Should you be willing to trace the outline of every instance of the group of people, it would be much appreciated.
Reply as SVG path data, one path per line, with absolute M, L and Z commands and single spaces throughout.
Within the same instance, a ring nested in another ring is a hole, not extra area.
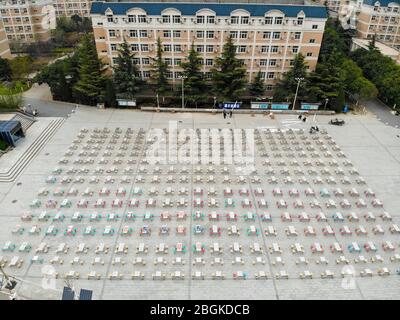
M 306 122 L 307 118 L 307 116 L 305 115 L 300 114 L 298 117 L 298 119 L 304 121 L 302 122 Z
M 313 127 L 315 126 L 311 126 L 309 133 L 310 131 L 310 133 L 319 132 L 319 130 L 318 126 Z
M 223 112 L 223 116 L 225 120 L 226 118 L 229 114 L 229 118 L 232 118 L 233 112 L 231 108 L 230 111 L 227 111 L 224 107 Z

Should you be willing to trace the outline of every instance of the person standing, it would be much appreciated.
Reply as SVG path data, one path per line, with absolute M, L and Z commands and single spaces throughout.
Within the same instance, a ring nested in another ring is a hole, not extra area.
M 225 120 L 226 118 L 226 111 L 227 110 L 223 109 L 223 116 Z
M 229 114 L 230 118 L 232 118 L 233 112 L 233 108 L 231 109 Z

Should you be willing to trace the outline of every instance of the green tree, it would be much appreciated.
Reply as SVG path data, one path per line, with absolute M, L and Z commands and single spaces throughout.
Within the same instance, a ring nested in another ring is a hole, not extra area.
M 195 49 L 192 43 L 187 60 L 187 61 L 181 64 L 183 70 L 184 84 L 186 100 L 193 103 L 197 106 L 197 102 L 204 96 L 206 85 L 203 76 L 201 72 L 201 59 L 198 53 Z
M 79 79 L 74 86 L 74 96 L 78 102 L 90 105 L 95 105 L 96 103 L 103 102 L 105 91 L 105 78 L 102 71 L 102 65 L 98 58 L 96 49 L 92 35 L 85 35 L 81 41 L 77 52 L 78 56 L 78 66 Z
M 299 83 L 297 79 L 303 79 L 300 83 L 297 97 L 300 99 L 304 97 L 306 92 L 305 90 L 307 79 L 307 67 L 304 60 L 304 56 L 300 53 L 295 56 L 293 61 L 293 65 L 290 70 L 283 74 L 282 79 L 280 79 L 274 89 L 274 100 L 279 101 L 289 101 L 293 100 Z
M 224 45 L 222 55 L 216 59 L 215 66 L 212 70 L 212 79 L 217 97 L 221 100 L 231 100 L 238 99 L 245 89 L 246 83 L 246 70 L 240 60 L 236 58 L 236 46 L 234 45 L 231 37 L 230 36 Z
M 168 67 L 167 63 L 163 60 L 163 50 L 161 40 L 159 37 L 157 40 L 157 47 L 156 58 L 152 58 L 153 61 L 152 78 L 156 86 L 156 93 L 163 97 L 167 91 L 169 87 L 167 77 Z
M 105 96 L 104 100 L 105 104 L 105 107 L 109 108 L 113 108 L 117 106 L 115 85 L 112 80 L 113 79 L 106 79 L 105 90 Z
M 13 79 L 22 79 L 27 76 L 31 71 L 32 73 L 32 67 L 33 59 L 29 56 L 18 56 L 11 60 L 10 61 L 10 67 L 12 71 L 12 75 Z
M 116 65 L 114 68 L 114 81 L 116 93 L 122 96 L 125 96 L 132 99 L 138 90 L 138 85 L 141 80 L 138 76 L 139 72 L 136 64 L 133 63 L 133 59 L 134 55 L 130 50 L 129 46 L 125 39 L 118 50 L 118 56 L 116 59 Z
M 3 81 L 7 81 L 11 80 L 12 73 L 9 60 L 5 59 L 4 59 L 0 57 L 0 80 Z
M 259 71 L 258 71 L 250 87 L 250 91 L 251 95 L 258 97 L 262 96 L 265 94 L 265 90 L 264 79 L 263 79 L 261 70 Z
M 52 95 L 54 100 L 58 100 L 62 101 L 73 102 L 73 87 L 77 80 L 77 57 L 73 55 L 73 57 L 61 60 L 59 60 L 54 63 L 49 65 L 44 68 L 38 73 L 34 79 L 34 81 L 40 84 L 45 83 L 49 85 Z

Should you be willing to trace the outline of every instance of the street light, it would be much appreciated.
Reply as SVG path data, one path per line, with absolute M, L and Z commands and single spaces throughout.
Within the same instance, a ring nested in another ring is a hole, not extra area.
M 326 110 L 327 104 L 329 100 L 327 97 L 325 100 L 324 112 Z
M 305 79 L 301 77 L 302 78 L 295 78 L 296 82 L 297 80 L 298 82 L 297 86 L 294 100 L 292 108 L 292 110 L 294 110 L 297 97 L 298 91 L 300 84 L 301 81 Z
M 185 107 L 184 100 L 184 82 L 185 76 L 182 75 L 181 77 L 182 81 L 182 109 L 186 108 Z

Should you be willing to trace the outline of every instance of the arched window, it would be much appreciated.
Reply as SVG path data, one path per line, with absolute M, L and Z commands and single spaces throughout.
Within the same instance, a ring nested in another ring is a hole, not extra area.
M 233 24 L 249 24 L 250 18 L 250 13 L 247 11 L 242 9 L 239 9 L 232 11 L 230 17 L 230 23 Z
M 213 11 L 209 9 L 205 8 L 206 9 L 202 9 L 196 12 L 196 20 L 195 20 L 197 24 L 213 24 L 215 23 L 215 19 L 216 13 Z

